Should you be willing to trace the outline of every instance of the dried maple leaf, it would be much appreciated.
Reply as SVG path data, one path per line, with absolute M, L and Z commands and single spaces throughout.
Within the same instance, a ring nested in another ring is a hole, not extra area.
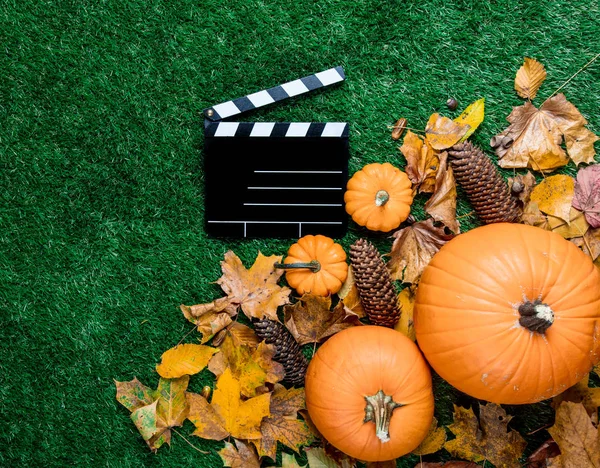
M 240 259 L 231 250 L 225 253 L 225 259 L 221 263 L 223 275 L 216 281 L 225 292 L 231 304 L 240 307 L 247 317 L 261 319 L 266 317 L 277 322 L 277 307 L 289 303 L 290 288 L 282 287 L 277 284 L 284 270 L 274 268 L 274 263 L 281 261 L 282 257 L 273 255 L 268 257 L 259 252 L 255 262 L 249 270 L 244 267 Z
M 277 441 L 299 453 L 300 446 L 309 445 L 314 439 L 314 435 L 304 421 L 297 419 L 297 412 L 305 406 L 305 399 L 304 388 L 295 388 L 287 389 L 280 384 L 276 384 L 271 399 L 270 410 L 271 414 L 262 421 L 260 428 L 261 438 L 253 441 L 261 457 L 266 456 L 276 460 Z
M 246 397 L 254 397 L 260 387 L 264 386 L 265 382 L 274 383 L 281 381 L 285 373 L 283 365 L 272 360 L 275 353 L 275 346 L 262 342 L 255 348 L 249 346 L 237 344 L 231 335 L 227 335 L 220 347 L 221 352 L 212 357 L 208 365 L 210 371 L 218 377 L 222 375 L 228 367 L 233 377 L 239 382 L 242 395 Z
M 304 294 L 295 305 L 284 307 L 284 319 L 285 325 L 300 345 L 304 345 L 308 343 L 318 343 L 324 340 L 330 336 L 342 330 L 358 325 L 362 325 L 357 314 L 347 311 L 341 303 L 331 311 L 331 297 L 323 297 L 310 294 Z
M 600 405 L 600 388 L 595 388 L 589 387 L 589 373 L 585 377 L 576 384 L 560 394 L 554 397 L 552 401 L 552 406 L 555 410 L 559 408 L 562 402 L 566 401 L 578 403 L 582 403 L 593 423 L 598 424 L 598 408 Z
M 546 71 L 543 65 L 535 59 L 528 58 L 526 57 L 522 66 L 517 72 L 515 79 L 514 87 L 520 97 L 531 100 L 535 98 L 536 94 L 546 77 Z
M 595 164 L 578 170 L 575 186 L 573 201 L 573 207 L 584 213 L 587 221 L 593 228 L 600 228 L 600 165 Z
M 416 449 L 412 451 L 413 454 L 422 456 L 437 452 L 444 447 L 447 437 L 446 430 L 442 427 L 438 427 L 438 420 L 434 417 L 429 431 L 426 437 Z
M 462 124 L 436 113 L 435 113 L 430 116 L 425 128 L 426 140 L 428 141 L 432 148 L 439 151 L 447 149 L 457 143 L 470 130 L 470 125 L 466 124 Z
M 517 198 L 522 206 L 524 206 L 528 203 L 530 199 L 530 195 L 533 189 L 536 184 L 535 176 L 529 171 L 524 175 L 519 174 L 514 177 L 508 177 L 508 183 L 511 195 Z
M 345 310 L 349 314 L 354 314 L 361 318 L 366 317 L 366 313 L 363 308 L 355 281 L 352 266 L 350 265 L 348 269 L 348 274 L 346 280 L 337 294 Z
M 434 190 L 439 161 L 438 153 L 434 151 L 429 142 L 424 140 L 409 130 L 403 140 L 403 145 L 399 148 L 406 160 L 406 165 L 405 170 L 413 186 L 413 192 L 424 193 L 432 193 Z
M 232 376 L 231 370 L 227 368 L 217 381 L 216 387 L 210 404 L 200 395 L 189 393 L 185 396 L 191 408 L 187 417 L 196 427 L 193 435 L 206 439 L 221 440 L 229 435 L 238 439 L 261 439 L 260 425 L 263 419 L 270 415 L 269 408 L 271 393 L 265 393 L 253 398 L 244 401 L 240 399 L 241 389 L 240 382 Z
M 435 220 L 441 222 L 457 235 L 460 231 L 460 226 L 456 218 L 457 194 L 456 184 L 452 168 L 448 166 L 448 155 L 446 151 L 439 155 L 439 165 L 433 194 L 425 204 L 425 211 Z
M 447 242 L 455 236 L 451 234 L 446 234 L 443 228 L 434 226 L 433 218 L 425 221 L 418 222 L 397 231 L 393 234 L 394 240 L 390 254 L 391 258 L 388 262 L 388 266 L 391 271 L 393 279 L 402 281 L 406 283 L 417 283 L 424 269 L 429 263 L 434 254 Z
M 585 127 L 587 121 L 571 103 L 567 101 L 563 94 L 558 94 L 543 103 L 539 109 L 535 108 L 530 102 L 515 108 L 507 118 L 510 124 L 504 131 L 493 137 L 490 143 L 499 158 L 498 164 L 505 168 L 523 168 L 527 167 L 538 171 L 549 172 L 567 164 L 570 158 L 576 164 L 593 162 L 595 153 L 594 148 L 594 142 L 599 138 Z M 566 152 L 561 146 L 563 139 L 566 147 Z
M 238 468 L 260 468 L 260 461 L 253 447 L 244 443 L 236 439 L 235 442 L 235 448 L 232 443 L 226 442 L 225 447 L 218 452 L 219 455 L 223 461 L 225 467 Z
M 398 296 L 398 307 L 401 311 L 400 317 L 393 329 L 402 333 L 413 341 L 416 341 L 416 336 L 413 319 L 414 315 L 414 311 L 415 295 L 416 289 L 414 285 L 412 285 L 403 289 Z
M 464 141 L 470 137 L 484 120 L 485 112 L 485 99 L 482 98 L 470 104 L 454 121 L 461 125 L 468 125 L 469 127 L 468 131 L 462 136 L 459 142 Z
M 565 467 L 579 467 L 600 468 L 600 429 L 595 428 L 584 407 L 581 403 L 576 403 L 563 401 L 556 412 L 555 423 L 548 431 L 556 442 L 560 449 L 561 454 L 560 459 L 561 465 Z
M 476 462 L 488 460 L 498 467 L 509 468 L 521 468 L 519 459 L 522 455 L 526 445 L 525 441 L 517 431 L 513 430 L 508 431 L 508 424 L 512 418 L 498 405 L 491 402 L 486 405 L 480 404 L 480 420 L 478 424 L 477 418 L 471 409 L 454 406 L 454 422 L 448 427 L 457 438 L 445 443 L 445 449 L 454 456 Z
M 560 451 L 555 441 L 551 437 L 541 445 L 527 458 L 527 468 L 547 468 L 547 459 L 553 458 L 559 455 Z
M 218 349 L 207 346 L 194 344 L 180 344 L 166 351 L 161 357 L 161 363 L 156 366 L 156 370 L 161 377 L 169 379 L 177 378 L 186 375 L 193 375 L 204 369 L 213 355 Z
M 201 343 L 205 343 L 222 330 L 232 323 L 232 319 L 237 313 L 237 307 L 231 303 L 229 298 L 223 297 L 206 304 L 201 304 L 189 306 L 181 304 L 180 308 L 186 319 L 197 326 L 198 331 L 202 336 Z
M 529 201 L 537 203 L 539 210 L 547 214 L 560 218 L 568 223 L 570 220 L 570 214 L 574 191 L 575 182 L 573 178 L 567 175 L 560 174 L 552 176 L 546 178 L 535 187 L 531 193 Z
M 165 443 L 170 444 L 171 436 L 171 428 L 181 426 L 187 415 L 189 409 L 185 397 L 185 393 L 190 377 L 186 375 L 177 379 L 160 379 L 157 390 L 153 390 L 143 385 L 136 379 L 129 382 L 115 382 L 117 390 L 116 399 L 131 412 L 131 418 L 151 450 L 155 452 Z

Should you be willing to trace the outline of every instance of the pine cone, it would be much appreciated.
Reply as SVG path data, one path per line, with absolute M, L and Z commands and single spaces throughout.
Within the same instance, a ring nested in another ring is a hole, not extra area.
M 520 216 L 519 208 L 509 190 L 508 185 L 491 160 L 481 149 L 475 146 L 470 141 L 466 141 L 455 145 L 448 150 L 450 164 L 453 170 L 456 181 L 462 187 L 479 218 L 486 224 L 502 222 L 516 222 Z
M 254 329 L 256 334 L 260 340 L 265 340 L 267 344 L 275 344 L 275 353 L 273 360 L 280 363 L 284 366 L 285 374 L 283 381 L 298 387 L 304 387 L 304 379 L 308 363 L 293 335 L 279 322 L 265 318 L 254 322 Z
M 400 311 L 397 306 L 397 295 L 388 269 L 376 248 L 367 239 L 358 239 L 350 248 L 350 259 L 361 303 L 371 323 L 379 326 L 393 327 L 400 317 Z

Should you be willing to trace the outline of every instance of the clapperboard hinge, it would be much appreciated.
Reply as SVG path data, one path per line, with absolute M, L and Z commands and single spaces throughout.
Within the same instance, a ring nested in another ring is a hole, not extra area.
M 312 233 L 319 233 L 341 238 L 347 227 L 346 214 L 343 207 L 343 193 L 347 176 L 349 125 L 345 122 L 227 122 L 222 120 L 292 97 L 344 81 L 345 75 L 342 67 L 336 67 L 204 109 L 205 126 L 206 220 L 207 232 L 216 236 L 235 237 L 294 237 Z

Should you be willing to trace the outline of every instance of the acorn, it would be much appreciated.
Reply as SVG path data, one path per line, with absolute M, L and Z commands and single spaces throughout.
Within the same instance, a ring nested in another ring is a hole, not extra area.
M 446 102 L 446 104 L 449 110 L 453 111 L 457 109 L 458 104 L 457 100 L 454 98 L 449 98 Z
M 393 140 L 397 140 L 400 139 L 406 128 L 407 123 L 407 119 L 403 118 L 399 118 L 396 122 L 393 127 L 393 130 L 391 135 Z

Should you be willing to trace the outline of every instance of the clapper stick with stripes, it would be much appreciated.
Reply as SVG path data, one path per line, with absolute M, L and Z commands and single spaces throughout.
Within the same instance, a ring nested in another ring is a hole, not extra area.
M 205 109 L 205 139 L 204 154 L 206 213 L 206 230 L 209 235 L 219 237 L 297 238 L 309 234 L 322 234 L 331 237 L 343 237 L 347 228 L 347 215 L 344 208 L 343 196 L 348 175 L 349 127 L 346 122 L 293 122 L 289 123 L 271 122 L 227 122 L 221 120 L 279 101 L 343 81 L 345 77 L 342 67 L 337 67 Z

